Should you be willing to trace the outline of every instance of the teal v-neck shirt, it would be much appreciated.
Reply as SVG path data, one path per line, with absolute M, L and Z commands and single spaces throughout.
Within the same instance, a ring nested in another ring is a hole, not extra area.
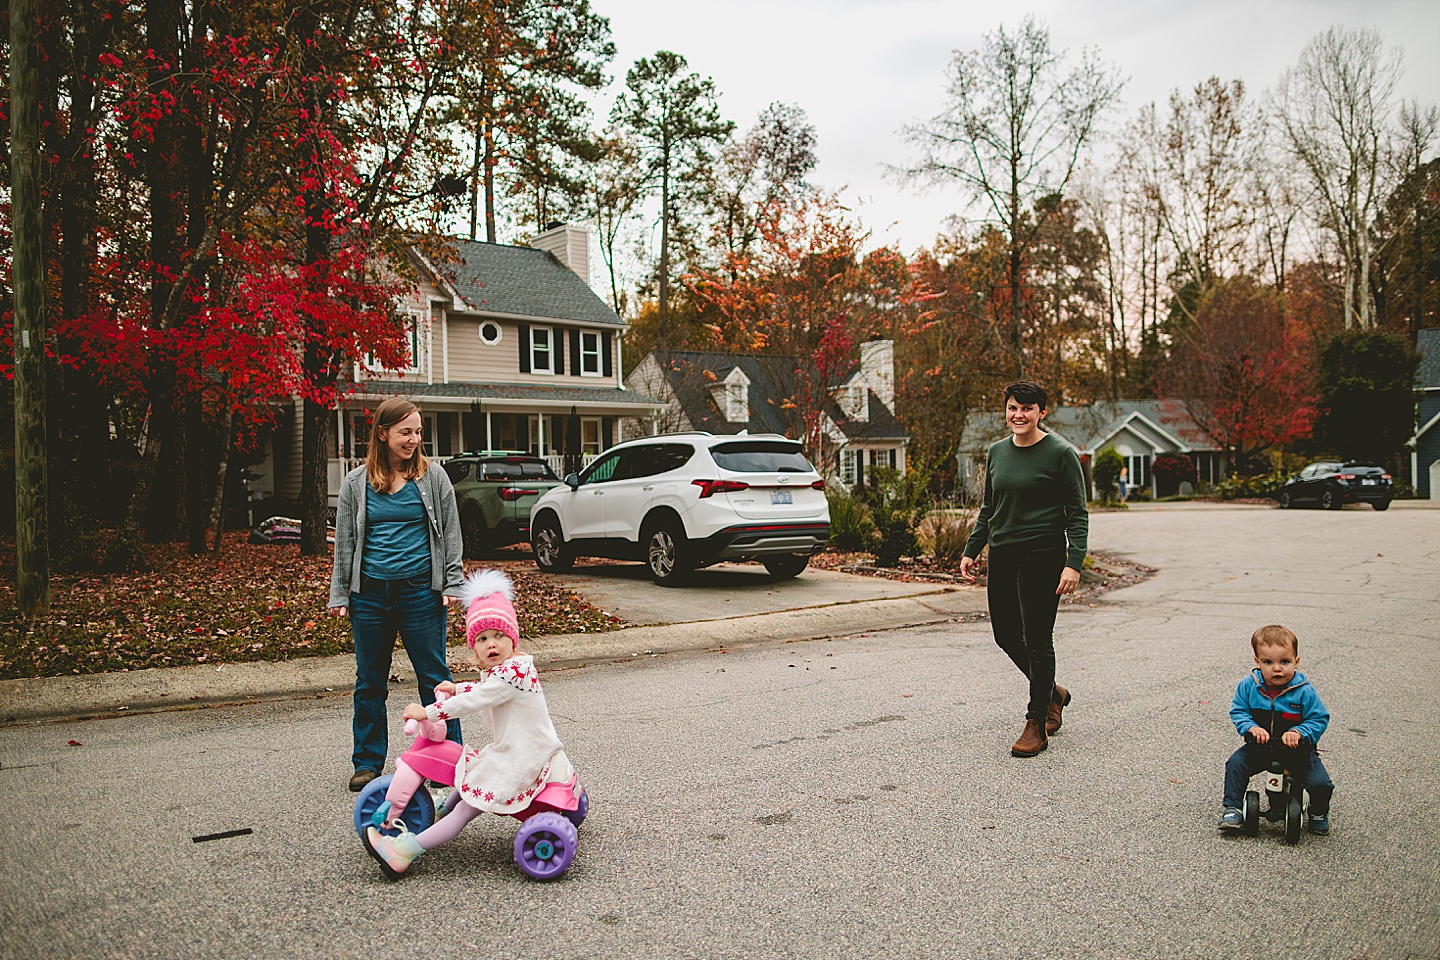
M 1067 566 L 1082 570 L 1088 542 L 1088 514 L 1084 475 L 1075 449 L 1048 433 L 1029 447 L 1018 447 L 1009 436 L 994 443 L 988 448 L 983 502 L 964 555 L 977 558 L 987 543 L 993 547 L 1008 547 L 1064 537 L 1067 548 Z

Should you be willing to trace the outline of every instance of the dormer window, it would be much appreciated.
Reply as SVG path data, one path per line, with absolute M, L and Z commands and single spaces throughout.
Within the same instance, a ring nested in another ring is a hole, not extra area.
M 837 393 L 836 400 L 845 416 L 852 420 L 861 422 L 868 421 L 868 396 L 866 384 L 857 378 L 841 387 Z
M 750 418 L 748 398 L 749 379 L 740 368 L 736 367 L 723 379 L 711 385 L 710 389 L 711 397 L 727 423 L 748 423 Z

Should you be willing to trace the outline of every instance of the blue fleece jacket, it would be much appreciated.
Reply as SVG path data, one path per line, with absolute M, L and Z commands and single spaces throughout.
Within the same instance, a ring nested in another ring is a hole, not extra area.
M 1303 740 L 1315 746 L 1329 724 L 1330 714 L 1305 675 L 1297 672 L 1288 686 L 1273 697 L 1266 687 L 1261 670 L 1257 668 L 1238 683 L 1229 716 L 1242 737 L 1252 726 L 1259 725 L 1277 739 L 1289 729 L 1298 730 Z

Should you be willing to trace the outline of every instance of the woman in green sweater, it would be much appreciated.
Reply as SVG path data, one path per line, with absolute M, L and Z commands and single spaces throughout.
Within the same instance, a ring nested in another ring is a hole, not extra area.
M 988 447 L 983 502 L 961 563 L 960 576 L 973 582 L 973 565 L 988 543 L 987 593 L 993 634 L 998 644 L 1030 681 L 1025 728 L 1010 752 L 1017 757 L 1031 757 L 1046 749 L 1049 736 L 1061 727 L 1063 707 L 1071 701 L 1071 692 L 1055 683 L 1056 667 L 1053 632 L 1060 597 L 1076 590 L 1087 549 L 1088 516 L 1084 477 L 1075 449 L 1039 428 L 1049 403 L 1043 387 L 1031 381 L 1018 381 L 1005 388 L 1005 420 L 1012 434 Z

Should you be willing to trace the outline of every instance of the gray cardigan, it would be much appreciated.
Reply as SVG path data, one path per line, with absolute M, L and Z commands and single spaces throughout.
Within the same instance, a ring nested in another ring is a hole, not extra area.
M 463 582 L 462 541 L 458 511 L 451 481 L 440 464 L 432 462 L 425 473 L 416 483 L 428 520 L 432 590 L 457 597 Z M 341 482 L 337 509 L 333 567 L 329 603 L 330 607 L 350 606 L 349 593 L 360 593 L 363 548 L 366 528 L 366 468 L 362 465 L 349 472 Z

